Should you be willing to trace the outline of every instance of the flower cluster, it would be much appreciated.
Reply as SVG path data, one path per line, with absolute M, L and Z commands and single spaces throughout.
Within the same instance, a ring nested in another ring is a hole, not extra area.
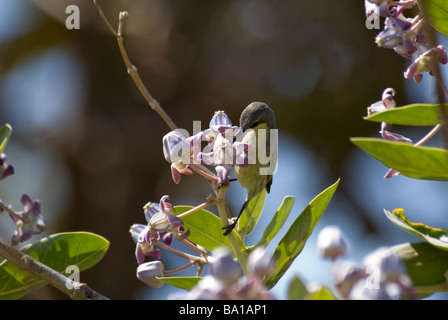
M 382 100 L 376 102 L 367 108 L 367 112 L 368 116 L 381 112 L 395 108 L 396 104 L 393 98 L 395 94 L 395 90 L 392 88 L 388 88 L 383 91 Z M 393 125 L 383 122 L 381 124 L 381 129 L 379 132 L 382 138 L 386 140 L 399 141 L 407 143 L 412 143 L 412 140 L 402 135 L 395 133 L 391 132 Z M 386 173 L 385 178 L 389 178 L 400 174 L 399 172 L 393 169 L 391 169 Z
M 162 242 L 167 245 L 170 245 L 174 236 L 176 240 L 182 241 L 189 236 L 189 230 L 185 231 L 183 225 L 183 221 L 172 213 L 173 209 L 172 205 L 168 203 L 169 197 L 166 195 L 161 198 L 159 203 L 150 202 L 144 206 L 144 214 L 148 223 L 147 225 L 139 224 L 134 224 L 130 229 L 131 236 L 136 244 L 136 257 L 138 264 L 143 264 L 146 255 L 156 259 L 160 258 L 161 254 L 159 249 L 154 247 Z
M 427 39 L 421 32 L 424 22 L 421 13 L 413 18 L 406 18 L 403 13 L 404 10 L 414 7 L 418 2 L 415 0 L 402 0 L 398 1 L 386 0 L 365 0 L 366 15 L 368 20 L 373 20 L 381 17 L 385 17 L 384 28 L 376 37 L 376 42 L 379 47 L 388 48 L 392 49 L 404 58 L 412 60 L 412 62 L 408 68 L 403 74 L 406 79 L 413 77 L 416 83 L 421 82 L 423 76 L 421 72 L 428 72 L 432 74 L 432 67 L 435 62 L 446 64 L 448 60 L 445 47 L 439 45 L 432 48 L 428 47 Z
M 318 247 L 324 258 L 329 258 L 333 261 L 332 272 L 335 287 L 342 299 L 353 300 L 384 300 L 415 299 L 417 298 L 413 289 L 411 280 L 409 279 L 405 265 L 399 258 L 386 247 L 378 248 L 363 259 L 363 264 L 360 268 L 349 262 L 341 262 L 339 258 L 346 254 L 346 245 L 341 233 L 337 227 L 328 227 L 323 229 L 319 235 Z
M 244 166 L 249 163 L 248 150 L 251 147 L 247 144 L 240 142 L 240 136 L 241 128 L 232 125 L 230 120 L 224 111 L 217 111 L 212 118 L 208 129 L 202 131 L 190 137 L 185 134 L 185 130 L 179 129 L 170 132 L 163 137 L 163 151 L 166 160 L 171 163 L 172 176 L 175 183 L 179 183 L 181 174 L 192 174 L 196 171 L 206 177 L 207 179 L 221 183 L 227 184 L 229 175 L 235 165 Z M 203 164 L 215 167 L 216 175 L 201 165 Z M 207 144 L 202 152 L 201 144 L 204 140 Z
M 263 248 L 258 247 L 250 253 L 247 262 L 248 276 L 244 278 L 240 265 L 231 256 L 226 250 L 221 248 L 214 251 L 213 255 L 210 259 L 209 274 L 200 280 L 198 283 L 184 298 L 188 300 L 269 300 L 274 298 L 268 291 L 264 284 L 264 280 L 274 272 L 275 268 L 275 264 L 270 253 Z
M 159 203 L 148 202 L 144 207 L 144 214 L 147 221 L 147 225 L 139 224 L 132 225 L 129 231 L 136 245 L 135 255 L 138 263 L 137 272 L 137 278 L 149 286 L 154 287 L 159 287 L 163 285 L 163 281 L 159 280 L 158 277 L 169 276 L 192 266 L 198 265 L 197 277 L 202 272 L 203 266 L 207 262 L 207 253 L 204 248 L 190 241 L 188 238 L 190 234 L 189 230 L 185 231 L 182 218 L 200 209 L 201 207 L 209 204 L 209 202 L 192 209 L 177 216 L 174 215 L 174 207 L 168 202 L 169 198 L 166 194 L 161 199 Z M 188 260 L 188 263 L 173 270 L 166 270 L 162 262 L 154 259 L 160 259 L 161 253 L 159 249 L 163 249 Z M 176 249 L 171 246 L 173 238 L 181 242 L 191 249 L 200 254 L 200 256 L 196 256 Z M 145 257 L 150 257 L 151 261 L 145 263 Z
M 16 230 L 15 230 L 11 239 L 11 245 L 15 246 L 22 242 L 28 240 L 35 234 L 39 234 L 46 230 L 46 226 L 45 221 L 41 213 L 41 204 L 39 200 L 33 201 L 31 199 L 28 195 L 24 194 L 21 199 L 21 203 L 25 206 L 23 211 L 15 212 L 9 206 L 5 206 L 4 204 L 0 202 L 0 212 L 7 211 L 16 226 Z
M 29 240 L 33 235 L 43 233 L 46 229 L 46 224 L 41 212 L 41 204 L 39 200 L 33 201 L 31 199 L 28 195 L 24 194 L 21 198 L 21 202 L 25 210 L 16 212 L 11 209 L 11 206 L 5 205 L 0 199 L 0 214 L 4 211 L 8 213 L 16 227 L 11 239 L 11 245 L 16 246 L 20 243 Z M 14 170 L 13 166 L 6 163 L 7 156 L 3 152 L 0 156 L 0 181 L 13 174 L 14 174 Z

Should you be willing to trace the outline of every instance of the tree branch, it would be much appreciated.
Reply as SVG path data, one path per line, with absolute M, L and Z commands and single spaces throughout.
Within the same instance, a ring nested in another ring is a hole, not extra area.
M 47 266 L 20 251 L 14 247 L 8 245 L 2 241 L 0 241 L 0 256 L 14 264 L 21 270 L 28 272 L 40 278 L 67 295 L 72 299 L 77 300 L 108 300 L 110 299 L 91 289 L 84 283 L 76 282 Z
M 129 14 L 125 11 L 119 13 L 119 20 L 118 31 L 115 31 L 111 24 L 109 22 L 104 13 L 102 8 L 97 0 L 93 0 L 93 1 L 97 8 L 101 17 L 109 30 L 117 40 L 119 48 L 121 54 L 126 67 L 128 73 L 134 82 L 140 92 L 148 104 L 164 121 L 171 130 L 175 130 L 177 127 L 168 115 L 160 105 L 156 99 L 154 99 L 145 86 L 139 75 L 137 68 L 132 64 L 127 53 L 126 49 L 124 45 L 124 39 L 122 35 L 124 23 Z

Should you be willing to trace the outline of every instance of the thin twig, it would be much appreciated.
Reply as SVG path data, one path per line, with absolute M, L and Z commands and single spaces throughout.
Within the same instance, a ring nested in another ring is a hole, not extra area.
M 21 270 L 28 272 L 40 278 L 67 295 L 72 299 L 77 300 L 108 300 L 110 299 L 91 289 L 84 283 L 78 283 L 36 260 L 20 251 L 14 247 L 7 244 L 0 240 L 0 256 L 14 264 Z
M 177 127 L 168 115 L 160 105 L 157 100 L 153 98 L 143 83 L 142 79 L 140 77 L 137 69 L 131 62 L 127 53 L 126 49 L 124 45 L 124 39 L 122 34 L 125 20 L 128 16 L 128 13 L 124 11 L 119 14 L 119 20 L 118 31 L 115 31 L 105 15 L 102 8 L 97 0 L 93 0 L 93 1 L 97 8 L 102 19 L 110 31 L 117 40 L 119 48 L 121 54 L 126 67 L 128 73 L 134 82 L 140 92 L 148 104 L 164 121 L 171 130 L 175 130 Z

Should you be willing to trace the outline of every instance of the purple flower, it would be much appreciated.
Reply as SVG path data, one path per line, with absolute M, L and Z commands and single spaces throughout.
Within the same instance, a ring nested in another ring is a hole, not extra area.
M 395 94 L 395 90 L 392 88 L 388 88 L 383 91 L 382 98 L 382 100 L 376 102 L 367 108 L 367 113 L 369 116 L 374 114 L 377 113 L 392 109 L 396 107 L 396 104 L 393 98 Z
M 39 234 L 46 230 L 46 226 L 45 221 L 41 213 L 41 204 L 39 200 L 33 202 L 28 195 L 24 194 L 21 199 L 21 203 L 22 203 L 24 207 L 24 211 L 18 212 L 9 211 L 10 216 L 14 222 L 17 228 L 13 234 L 11 241 L 11 245 L 15 246 L 31 238 L 31 236 L 35 234 Z
M 163 286 L 163 281 L 156 278 L 164 276 L 165 267 L 161 261 L 152 261 L 146 263 L 140 264 L 137 269 L 137 278 L 143 282 L 147 285 L 151 287 L 155 287 L 157 288 Z
M 6 156 L 3 152 L 0 156 L 0 180 L 2 180 L 8 176 L 14 174 L 14 168 L 6 163 Z
M 415 292 L 410 279 L 407 274 L 406 268 L 403 262 L 388 248 L 383 247 L 377 249 L 366 256 L 363 260 L 363 266 L 359 267 L 349 262 L 335 262 L 332 267 L 332 274 L 334 281 L 335 287 L 343 299 L 356 300 L 385 300 L 412 299 L 416 298 Z
M 163 137 L 163 150 L 166 160 L 171 163 L 172 176 L 175 183 L 179 183 L 181 178 L 181 174 L 192 174 L 195 170 L 210 180 L 226 184 L 229 182 L 229 175 L 235 165 L 242 166 L 246 166 L 250 160 L 248 155 L 249 145 L 240 141 L 243 136 L 238 134 L 243 130 L 237 126 L 233 126 L 229 118 L 224 111 L 216 111 L 211 120 L 208 128 L 190 137 L 186 138 L 187 134 L 181 129 L 177 129 L 169 133 Z M 215 167 L 216 174 L 205 168 L 202 164 Z M 208 143 L 202 150 L 202 142 Z
M 382 100 L 374 103 L 366 109 L 369 116 L 374 114 L 395 108 L 396 104 L 393 98 L 395 94 L 395 90 L 391 88 L 388 88 L 383 91 Z M 380 131 L 381 137 L 386 140 L 397 141 L 408 143 L 412 143 L 412 140 L 402 135 L 395 133 L 391 132 L 392 128 L 392 125 L 384 122 L 382 122 Z M 388 178 L 401 174 L 396 170 L 390 169 L 384 177 Z
M 192 175 L 194 172 L 191 168 L 190 166 L 186 165 L 180 161 L 177 162 L 172 164 L 171 165 L 171 169 L 173 181 L 177 184 L 179 183 L 181 178 L 181 174 Z
M 190 164 L 191 150 L 190 145 L 182 133 L 184 132 L 179 129 L 177 129 L 170 132 L 163 137 L 163 152 L 166 160 L 171 163 L 174 163 L 178 161 L 181 161 L 186 164 Z
M 189 165 L 191 162 L 191 146 L 190 142 L 186 139 L 182 133 L 183 131 L 179 129 L 170 132 L 163 137 L 163 152 L 166 160 L 171 163 L 171 169 L 173 181 L 177 184 L 179 183 L 181 178 L 181 174 L 193 175 L 193 171 Z
M 375 40 L 378 46 L 384 48 L 395 49 L 396 52 L 405 57 L 410 57 L 410 55 L 417 50 L 417 47 L 413 44 L 415 36 L 416 35 L 409 31 L 413 25 L 409 22 L 393 17 L 388 17 L 385 21 L 385 29 L 377 35 Z
M 371 21 L 381 16 L 382 17 L 387 17 L 391 15 L 391 13 L 389 9 L 388 0 L 365 0 L 365 8 L 366 16 L 369 21 Z
M 210 264 L 209 270 L 210 274 L 224 283 L 229 284 L 236 283 L 243 274 L 240 266 L 225 249 L 219 248 L 213 252 L 213 263 Z
M 218 177 L 222 183 L 228 183 L 228 178 L 230 173 L 235 165 L 241 166 L 245 166 L 249 163 L 249 159 L 247 153 L 250 147 L 247 143 L 243 143 L 237 140 L 242 138 L 241 134 L 237 139 L 234 139 L 241 129 L 237 127 L 231 127 L 222 133 L 218 133 L 212 129 L 204 134 L 207 138 L 209 142 L 209 148 L 212 148 L 210 152 L 199 152 L 196 157 L 197 160 L 206 164 L 214 166 L 217 173 Z
M 426 71 L 433 75 L 432 69 L 435 62 L 436 63 L 447 64 L 447 57 L 446 50 L 443 46 L 439 45 L 438 47 L 432 48 L 428 50 L 422 54 L 417 56 L 417 57 L 404 73 L 404 77 L 407 79 L 413 77 L 416 83 L 420 83 L 422 79 L 422 74 L 420 73 Z
M 232 257 L 226 249 L 219 248 L 213 252 L 213 256 L 210 258 L 209 275 L 201 279 L 198 283 L 184 298 L 188 300 L 192 299 L 197 300 L 270 300 L 274 298 L 269 292 L 263 282 L 266 277 L 270 276 L 275 268 L 275 264 L 271 256 L 264 248 L 258 247 L 249 254 L 247 262 L 248 272 L 248 278 L 244 277 L 240 266 Z
M 171 204 L 167 202 L 169 200 L 169 196 L 165 195 L 161 199 L 159 203 L 150 202 L 144 206 L 144 214 L 148 224 L 146 225 L 138 224 L 134 224 L 130 229 L 131 236 L 136 244 L 136 249 L 135 253 L 137 261 L 141 265 L 144 261 L 145 256 L 149 256 L 154 258 L 159 259 L 161 255 L 160 251 L 154 247 L 161 241 L 167 245 L 170 245 L 173 237 L 177 240 L 181 241 L 187 238 L 190 234 L 189 230 L 185 231 L 183 225 L 183 221 L 172 213 L 174 210 Z
M 232 124 L 230 120 L 224 111 L 216 111 L 210 122 L 209 126 L 212 131 L 222 133 L 226 131 L 227 130 L 232 129 Z
M 405 58 L 413 61 L 404 73 L 404 77 L 407 79 L 412 77 L 416 83 L 420 83 L 423 77 L 422 72 L 428 72 L 433 75 L 433 67 L 435 63 L 439 63 L 446 64 L 448 59 L 445 48 L 439 45 L 433 48 L 428 48 L 426 44 L 426 37 L 420 32 L 425 23 L 420 14 L 411 19 L 406 18 L 403 13 L 405 9 L 409 9 L 417 4 L 417 0 L 402 0 L 398 1 L 382 0 L 365 0 L 366 15 L 369 22 L 381 16 L 385 17 L 384 26 L 384 30 L 377 35 L 375 41 L 379 47 L 394 49 L 395 52 Z
M 387 123 L 382 122 L 381 127 L 380 133 L 383 139 L 388 140 L 395 141 L 399 141 L 408 143 L 412 143 L 412 140 L 402 135 L 395 133 L 390 132 L 391 128 L 392 130 L 392 125 Z
M 355 283 L 351 290 L 349 298 L 359 300 L 396 300 L 404 298 L 412 299 L 416 298 L 410 278 L 408 277 L 406 268 L 404 264 L 395 254 L 391 253 L 389 248 L 382 247 L 377 249 L 364 258 L 363 262 L 366 278 L 361 279 Z

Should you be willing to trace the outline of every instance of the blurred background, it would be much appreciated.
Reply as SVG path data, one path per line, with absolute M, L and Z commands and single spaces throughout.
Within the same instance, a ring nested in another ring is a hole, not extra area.
M 225 110 L 234 124 L 238 124 L 239 114 L 251 101 L 264 101 L 275 111 L 279 130 L 279 166 L 259 225 L 247 241 L 256 243 L 285 195 L 294 195 L 295 202 L 288 226 L 317 194 L 341 178 L 335 195 L 303 251 L 272 292 L 278 299 L 285 299 L 289 280 L 296 274 L 306 283 L 318 282 L 331 287 L 330 262 L 320 260 L 316 247 L 317 233 L 326 225 L 339 225 L 351 245 L 349 259 L 360 263 L 364 255 L 378 247 L 417 240 L 392 224 L 383 213 L 383 209 L 405 208 L 408 219 L 447 229 L 447 183 L 415 180 L 400 176 L 384 180 L 387 168 L 354 147 L 348 139 L 354 136 L 378 136 L 379 125 L 362 120 L 369 105 L 380 99 L 385 87 L 395 88 L 397 105 L 419 102 L 433 102 L 433 80 L 426 74 L 419 86 L 401 76 L 408 63 L 391 50 L 379 49 L 373 41 L 379 30 L 367 30 L 363 1 L 284 1 L 280 3 L 264 0 L 223 1 L 177 0 L 117 0 L 100 2 L 112 25 L 117 26 L 119 12 L 125 10 L 130 14 L 124 30 L 126 47 L 146 86 L 178 126 L 192 132 L 194 121 L 201 121 L 205 130 L 215 110 Z M 17 210 L 21 210 L 20 197 L 25 192 L 33 199 L 40 199 L 49 230 L 41 236 L 68 231 L 89 231 L 101 235 L 110 241 L 110 248 L 103 260 L 90 270 L 81 273 L 81 281 L 112 299 L 164 299 L 177 290 L 167 285 L 159 289 L 146 288 L 136 277 L 135 245 L 127 232 L 133 223 L 145 223 L 142 207 L 149 201 L 158 202 L 163 195 L 170 194 L 172 205 L 198 205 L 210 191 L 207 183 L 196 175 L 183 177 L 179 186 L 172 181 L 170 167 L 163 157 L 161 140 L 169 129 L 144 101 L 127 73 L 115 39 L 107 29 L 92 0 L 0 0 L 0 124 L 10 123 L 14 131 L 5 152 L 17 173 L 0 183 L 0 198 Z M 244 192 L 236 181 L 228 192 L 229 206 L 236 213 L 244 200 Z M 73 4 L 80 8 L 80 29 L 66 29 L 66 7 Z M 29 299 L 65 299 L 63 295 L 48 286 L 25 297 Z M 429 128 L 398 128 L 394 130 L 417 141 Z M 8 219 L 0 216 L 0 238 L 7 241 L 13 228 Z M 161 253 L 168 269 L 180 266 L 170 253 Z M 437 145 L 442 142 L 436 137 L 428 144 Z M 447 295 L 438 294 L 431 298 L 447 299 Z M 189 270 L 187 274 L 194 275 L 197 270 Z

